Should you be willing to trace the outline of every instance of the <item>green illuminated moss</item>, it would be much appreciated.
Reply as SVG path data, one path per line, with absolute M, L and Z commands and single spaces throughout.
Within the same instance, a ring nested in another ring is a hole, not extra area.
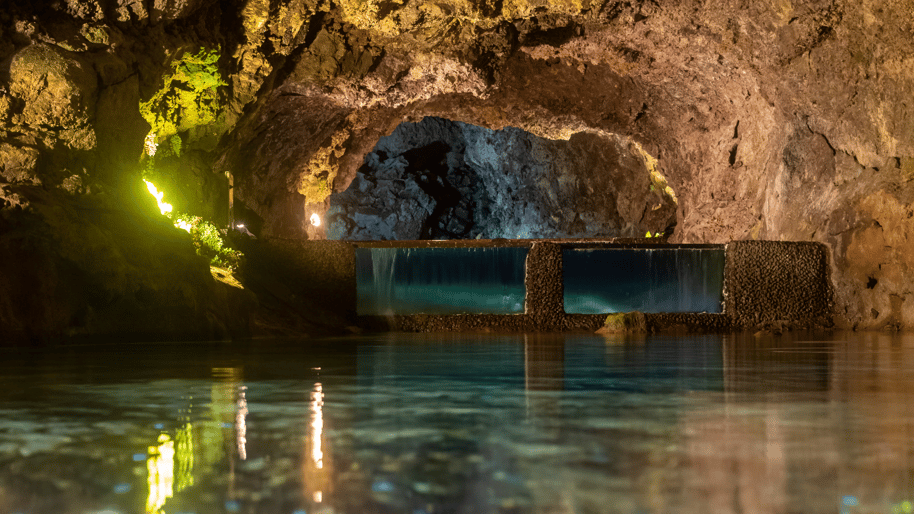
M 169 142 L 169 146 L 174 155 L 178 157 L 181 155 L 182 141 L 179 135 L 175 134 L 170 138 Z
M 628 313 L 619 313 L 609 314 L 604 322 L 603 326 L 597 333 L 641 333 L 646 332 L 646 319 L 643 313 L 635 311 Z
M 210 264 L 232 270 L 237 269 L 240 265 L 243 257 L 242 253 L 226 246 L 217 228 L 212 223 L 205 221 L 201 218 L 188 215 L 177 215 L 174 221 L 190 228 L 188 230 L 192 237 L 197 254 L 210 260 Z
M 197 53 L 185 52 L 183 56 L 172 63 L 172 74 L 165 76 L 163 87 L 147 101 L 140 103 L 140 113 L 150 125 L 157 141 L 162 141 L 177 134 L 194 128 L 218 123 L 222 105 L 218 93 L 218 88 L 227 85 L 222 79 L 217 66 L 219 51 L 202 49 Z

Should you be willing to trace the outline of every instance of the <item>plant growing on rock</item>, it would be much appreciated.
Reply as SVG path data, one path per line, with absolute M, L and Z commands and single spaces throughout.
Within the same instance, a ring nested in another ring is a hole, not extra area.
M 148 101 L 140 103 L 140 113 L 149 124 L 157 140 L 161 141 L 173 135 L 198 127 L 215 123 L 221 110 L 221 103 L 218 92 L 219 87 L 227 85 L 223 80 L 217 66 L 220 51 L 201 48 L 198 53 L 185 52 L 181 57 L 172 62 L 172 74 L 164 76 L 164 85 Z
M 216 226 L 200 217 L 184 213 L 171 212 L 173 207 L 163 201 L 164 193 L 157 190 L 150 181 L 164 181 L 174 186 L 186 171 L 186 162 L 179 160 L 189 144 L 196 143 L 199 148 L 201 139 L 212 136 L 218 136 L 225 127 L 220 120 L 222 106 L 219 94 L 219 88 L 226 85 L 218 69 L 219 51 L 201 48 L 198 53 L 186 52 L 171 63 L 172 73 L 165 76 L 162 87 L 148 101 L 139 103 L 140 114 L 152 126 L 145 142 L 145 152 L 142 175 L 159 204 L 161 212 L 171 219 L 176 226 L 185 230 L 191 234 L 197 254 L 208 259 L 211 265 L 235 269 L 241 264 L 242 254 L 236 250 L 226 247 Z
M 210 260 L 211 265 L 235 270 L 241 265 L 243 254 L 226 246 L 217 228 L 212 223 L 205 221 L 201 218 L 184 214 L 175 217 L 175 225 L 183 228 L 191 234 L 197 254 Z

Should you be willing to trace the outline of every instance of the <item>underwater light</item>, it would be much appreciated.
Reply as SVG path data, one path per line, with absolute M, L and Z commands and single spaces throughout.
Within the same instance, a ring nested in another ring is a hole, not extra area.
M 148 190 L 150 193 L 156 200 L 161 213 L 164 215 L 172 211 L 173 206 L 163 201 L 164 192 L 158 191 L 155 185 L 148 181 L 144 179 Z
M 313 213 L 310 217 L 310 221 L 312 225 L 316 227 L 321 225 L 321 221 L 320 217 L 317 213 Z

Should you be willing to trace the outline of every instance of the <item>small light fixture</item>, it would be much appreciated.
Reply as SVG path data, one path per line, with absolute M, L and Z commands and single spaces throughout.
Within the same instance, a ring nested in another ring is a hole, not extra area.
M 312 225 L 316 227 L 321 225 L 321 221 L 320 217 L 317 213 L 313 213 L 310 217 L 310 221 Z

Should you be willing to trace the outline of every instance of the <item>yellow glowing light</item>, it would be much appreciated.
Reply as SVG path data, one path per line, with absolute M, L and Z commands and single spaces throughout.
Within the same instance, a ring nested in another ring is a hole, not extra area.
M 316 383 L 314 389 L 311 394 L 311 411 L 312 415 L 311 426 L 312 430 L 311 435 L 311 452 L 316 468 L 320 469 L 323 468 L 322 438 L 323 420 L 322 412 L 323 404 L 323 396 L 321 383 Z
M 147 514 L 158 514 L 162 512 L 162 507 L 168 498 L 173 497 L 174 465 L 174 457 L 175 453 L 174 442 L 167 434 L 161 434 L 158 439 L 159 445 L 149 447 L 149 456 L 147 460 L 148 480 L 149 491 L 146 509 Z
M 193 426 L 191 422 L 186 422 L 182 427 L 177 430 L 174 442 L 174 459 L 177 464 L 176 469 L 176 475 L 174 481 L 174 490 L 179 492 L 186 488 L 194 485 L 194 441 Z
M 239 398 L 237 403 L 236 420 L 236 442 L 240 460 L 246 460 L 246 416 L 248 412 L 246 397 L 246 386 L 240 386 L 238 390 L 239 392 Z
M 317 213 L 313 213 L 310 217 L 310 221 L 312 225 L 316 227 L 321 225 L 321 221 L 320 217 Z
M 160 210 L 163 215 L 172 211 L 173 208 L 172 205 L 167 203 L 163 201 L 164 192 L 158 191 L 155 185 L 145 179 L 144 182 L 146 183 L 147 189 L 150 193 L 156 200 Z
M 318 503 L 322 502 L 322 492 L 320 491 L 316 491 L 313 496 L 314 502 Z
M 174 224 L 175 226 L 184 230 L 190 233 L 192 226 L 191 224 L 183 220 L 177 220 Z

